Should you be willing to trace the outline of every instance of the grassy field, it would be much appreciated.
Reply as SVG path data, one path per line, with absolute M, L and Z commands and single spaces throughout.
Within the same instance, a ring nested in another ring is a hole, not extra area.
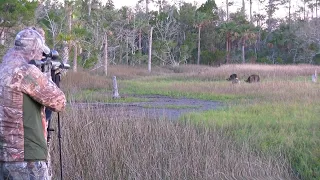
M 114 66 L 109 68 L 110 77 L 103 77 L 101 72 L 89 72 L 69 73 L 63 78 L 62 87 L 66 93 L 70 104 L 66 111 L 62 113 L 64 176 L 68 179 L 320 179 L 320 173 L 320 82 L 312 83 L 311 76 L 315 70 L 320 71 L 320 66 L 300 65 L 281 66 L 259 65 L 227 65 L 219 67 L 195 66 L 183 66 L 172 68 L 154 68 L 152 73 L 148 73 L 146 68 L 137 68 L 121 66 Z M 225 104 L 225 108 L 211 111 L 187 114 L 177 122 L 149 118 L 144 113 L 138 118 L 124 115 L 126 110 L 121 107 L 111 113 L 108 107 L 77 106 L 77 102 L 126 102 L 141 101 L 145 99 L 133 98 L 134 94 L 148 95 L 153 94 L 177 97 L 188 97 L 220 101 Z M 119 100 L 112 100 L 112 83 L 111 76 L 117 76 L 120 95 L 126 97 Z M 260 83 L 250 84 L 242 81 L 251 74 L 258 74 L 262 78 Z M 55 139 L 53 147 L 53 160 L 55 174 L 59 173 L 58 165 L 57 146 Z M 241 80 L 241 84 L 233 84 L 225 80 L 231 73 L 237 73 Z

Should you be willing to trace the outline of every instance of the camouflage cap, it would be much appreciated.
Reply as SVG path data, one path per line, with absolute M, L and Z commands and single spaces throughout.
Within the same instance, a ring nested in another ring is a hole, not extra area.
M 45 43 L 44 39 L 39 32 L 31 28 L 28 28 L 21 31 L 16 35 L 15 42 L 14 46 L 23 48 L 26 50 L 32 50 L 40 48 L 45 54 L 49 54 L 50 53 L 50 49 Z

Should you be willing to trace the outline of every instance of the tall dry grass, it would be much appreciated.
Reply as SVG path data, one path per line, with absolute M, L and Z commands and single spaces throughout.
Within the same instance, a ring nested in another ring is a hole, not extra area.
M 219 67 L 198 66 L 188 65 L 180 66 L 176 68 L 175 72 L 179 72 L 181 76 L 190 77 L 190 78 L 194 77 L 198 79 L 207 80 L 224 80 L 234 73 L 238 75 L 239 79 L 243 81 L 243 80 L 248 78 L 248 76 L 252 74 L 256 74 L 260 76 L 263 81 L 267 79 L 290 79 L 295 78 L 298 76 L 310 76 L 310 80 L 312 75 L 316 69 L 319 74 L 320 70 L 320 67 L 306 64 L 294 65 L 272 65 L 250 64 L 232 64 L 228 65 L 223 65 Z
M 210 129 L 203 126 L 196 126 L 185 123 L 185 124 L 164 120 L 150 119 L 147 114 L 143 114 L 139 117 L 128 117 L 123 108 L 117 108 L 116 112 L 110 112 L 109 108 L 105 106 L 98 107 L 86 106 L 79 107 L 75 105 L 68 107 L 67 111 L 62 114 L 62 141 L 63 171 L 64 179 L 69 180 L 110 179 L 131 179 L 142 180 L 173 179 L 177 180 L 182 179 L 194 180 L 205 179 L 209 180 L 216 179 L 295 179 L 294 175 L 289 165 L 286 161 L 285 157 L 267 157 L 255 152 L 250 151 L 248 143 L 237 145 L 227 138 L 218 130 Z M 57 139 L 54 137 L 52 161 L 53 161 L 55 179 L 59 178 L 59 159 L 57 145 Z
M 146 77 L 158 75 L 162 75 L 167 74 L 174 73 L 173 69 L 165 67 L 161 67 L 157 66 L 156 67 L 152 67 L 152 72 L 150 73 L 147 66 L 136 66 L 118 65 L 112 65 L 108 67 L 108 77 L 117 76 L 118 79 L 135 79 L 141 77 Z M 99 68 L 92 71 L 90 71 L 90 74 L 100 75 L 101 76 L 105 76 L 105 74 L 102 68 Z
M 112 80 L 111 78 L 107 78 L 103 76 L 91 74 L 90 72 L 85 71 L 81 70 L 83 71 L 75 72 L 77 73 L 70 71 L 64 76 L 62 76 L 61 84 L 61 88 L 62 88 L 64 92 L 75 92 L 84 89 L 102 89 L 107 88 L 112 85 Z

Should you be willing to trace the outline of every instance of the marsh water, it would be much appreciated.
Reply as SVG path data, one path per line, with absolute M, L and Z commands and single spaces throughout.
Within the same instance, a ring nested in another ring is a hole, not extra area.
M 118 115 L 125 116 L 139 117 L 146 116 L 152 118 L 161 118 L 173 120 L 177 119 L 182 115 L 186 113 L 194 112 L 198 112 L 217 109 L 223 107 L 223 103 L 216 101 L 212 101 L 196 99 L 188 98 L 174 98 L 166 96 L 152 95 L 147 96 L 135 96 L 141 98 L 147 100 L 143 102 L 117 103 L 89 103 L 91 107 L 95 107 L 95 108 L 107 110 L 110 116 Z M 78 105 L 88 105 L 88 103 L 81 103 Z

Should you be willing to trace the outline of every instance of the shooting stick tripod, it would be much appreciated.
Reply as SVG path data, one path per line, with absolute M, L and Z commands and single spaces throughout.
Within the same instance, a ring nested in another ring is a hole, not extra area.
M 61 136 L 61 132 L 60 115 L 58 111 L 57 113 L 58 132 L 59 150 L 60 168 L 60 179 L 63 180 L 62 159 L 62 149 Z M 51 132 L 55 130 L 52 128 L 51 127 L 51 118 L 52 112 L 50 109 L 46 108 L 46 113 L 45 111 L 47 122 L 48 120 L 47 137 L 47 142 L 48 148 L 49 148 L 51 137 Z M 53 82 L 60 88 L 60 80 L 61 73 L 56 73 L 55 70 L 51 70 L 51 77 Z

